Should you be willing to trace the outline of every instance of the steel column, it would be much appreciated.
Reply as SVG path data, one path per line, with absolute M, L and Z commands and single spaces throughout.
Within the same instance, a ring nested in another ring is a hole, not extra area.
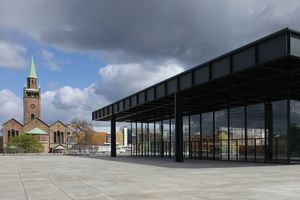
M 111 157 L 116 157 L 116 122 L 115 117 L 116 116 L 112 115 L 111 120 Z
M 176 162 L 183 162 L 183 130 L 182 111 L 182 97 L 180 93 L 175 93 L 174 100 L 175 110 L 175 124 L 176 142 L 176 153 L 175 151 Z

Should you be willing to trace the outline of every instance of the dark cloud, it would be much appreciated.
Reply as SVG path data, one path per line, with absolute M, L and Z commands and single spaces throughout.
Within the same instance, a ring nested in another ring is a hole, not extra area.
M 24 1 L 16 1 L 10 0 L 0 2 L 0 26 L 23 31 L 36 39 L 48 44 L 51 44 L 63 49 L 84 51 L 85 50 L 97 50 L 102 51 L 104 56 L 108 53 L 115 53 L 116 57 L 110 59 L 106 56 L 107 62 L 120 63 L 156 59 L 160 60 L 169 59 L 177 59 L 188 67 L 192 66 L 253 40 L 268 33 L 288 26 L 299 27 L 297 20 L 299 16 L 299 1 L 293 0 L 288 1 L 270 0 L 265 1 L 253 0 L 243 1 L 229 0 L 225 1 L 173 0 L 128 0 L 124 1 L 114 0 L 97 0 L 81 1 L 77 0 L 53 1 L 42 1 L 38 0 Z

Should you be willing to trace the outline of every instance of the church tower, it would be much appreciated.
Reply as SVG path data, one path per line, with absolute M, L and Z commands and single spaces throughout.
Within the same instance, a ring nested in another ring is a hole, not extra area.
M 23 101 L 24 111 L 24 115 L 23 113 L 24 119 L 24 124 L 28 123 L 30 121 L 35 118 L 40 118 L 40 112 L 41 114 L 40 107 L 40 88 L 38 88 L 37 83 L 37 77 L 35 65 L 33 57 L 32 56 L 30 63 L 29 73 L 27 77 L 27 82 L 24 87 Z

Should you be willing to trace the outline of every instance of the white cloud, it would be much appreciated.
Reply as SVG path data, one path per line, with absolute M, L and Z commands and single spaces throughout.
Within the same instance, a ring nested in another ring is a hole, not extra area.
M 58 89 L 53 91 L 47 91 L 42 94 L 42 119 L 46 121 L 47 123 L 51 123 L 57 120 L 60 120 L 67 123 L 68 122 L 75 118 L 83 119 L 93 123 L 91 119 L 91 113 L 95 110 L 109 103 L 103 96 L 95 94 L 95 88 L 93 84 L 83 89 L 74 88 L 67 86 Z
M 53 71 L 57 71 L 61 70 L 61 69 L 55 60 L 55 54 L 45 49 L 42 49 L 41 51 L 41 55 L 45 63 L 45 66 L 47 66 L 49 70 Z
M 51 52 L 45 49 L 42 49 L 41 53 L 42 57 L 44 60 L 49 61 L 53 59 L 54 58 L 54 54 Z
M 124 96 L 130 95 L 132 93 L 142 89 L 170 77 L 183 71 L 184 71 L 184 67 L 180 63 L 175 60 L 169 60 L 161 63 L 147 62 L 141 63 L 117 64 L 111 64 L 99 69 L 99 73 L 102 79 L 96 86 L 96 93 L 99 94 L 104 95 L 108 100 L 113 101 Z
M 17 44 L 11 44 L 4 41 L 0 41 L 0 68 L 21 68 L 25 67 L 25 62 L 24 55 L 27 51 L 27 50 L 24 46 Z
M 64 86 L 66 87 L 61 88 L 57 91 L 55 93 L 53 101 L 54 105 L 59 109 L 70 109 L 75 108 L 82 103 L 82 102 L 86 100 L 86 98 L 87 94 L 79 89 L 80 88 L 73 88 L 68 86 Z
M 12 118 L 14 118 L 18 120 L 23 120 L 21 119 L 22 115 L 22 103 L 19 97 L 16 95 L 11 91 L 7 89 L 2 89 L 4 90 L 0 90 L 0 97 L 1 95 L 0 102 L 0 120 L 1 124 Z

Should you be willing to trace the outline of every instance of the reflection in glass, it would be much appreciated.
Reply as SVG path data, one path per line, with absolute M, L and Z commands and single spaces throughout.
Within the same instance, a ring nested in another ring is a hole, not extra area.
M 142 149 L 143 145 L 142 144 L 143 140 L 142 129 L 140 121 L 138 124 L 137 122 L 137 148 L 136 146 L 137 150 L 137 155 L 142 155 Z
M 175 157 L 176 140 L 175 136 L 176 138 L 175 131 L 175 120 L 173 117 L 171 120 L 171 156 L 174 157 Z
M 265 159 L 265 130 L 264 109 L 264 104 L 257 104 L 253 105 L 247 106 L 247 160 L 252 161 L 264 161 Z
M 203 113 L 202 116 L 202 146 L 202 157 L 205 158 L 209 159 L 213 159 L 213 112 L 208 112 L 210 113 Z
M 156 148 L 155 153 L 156 156 L 161 156 L 163 151 L 162 145 L 163 143 L 162 130 L 163 130 L 161 121 L 156 121 L 155 126 L 155 135 L 156 133 L 155 148 Z
M 136 146 L 137 141 L 136 138 L 136 131 L 137 131 L 136 127 L 136 123 L 134 122 L 131 123 L 132 131 L 132 155 L 137 155 Z
M 188 158 L 189 156 L 189 116 L 184 116 L 183 119 L 183 153 L 185 158 Z
M 234 108 L 230 109 L 230 156 L 230 160 L 244 160 L 245 158 L 246 151 L 245 144 L 245 108 L 243 107 L 236 107 L 238 108 Z
M 228 160 L 229 151 L 228 140 L 228 115 L 227 110 L 223 110 L 215 112 L 215 159 Z
M 170 139 L 170 127 L 169 123 L 170 121 L 168 118 L 167 120 L 163 120 L 163 148 L 164 156 L 167 157 L 171 156 L 170 153 L 170 146 L 171 148 Z
M 290 155 L 290 159 L 293 161 L 300 161 L 300 101 L 292 100 L 290 102 L 290 116 L 289 133 L 289 137 Z
M 272 150 L 271 148 L 272 155 L 272 159 L 276 161 L 281 160 L 286 160 L 287 158 L 287 115 L 288 117 L 287 108 L 287 100 L 282 100 L 284 101 L 280 101 L 272 102 L 273 123 L 273 138 L 271 138 L 271 144 Z
M 201 151 L 200 128 L 200 114 L 196 115 L 191 115 L 190 118 L 190 143 L 191 157 L 194 158 L 199 158 L 201 154 L 200 155 Z
M 154 152 L 155 150 L 154 148 L 155 144 L 154 146 L 155 142 L 155 136 L 154 127 L 154 123 L 152 122 L 150 123 L 149 124 L 149 154 L 150 156 L 154 156 Z

